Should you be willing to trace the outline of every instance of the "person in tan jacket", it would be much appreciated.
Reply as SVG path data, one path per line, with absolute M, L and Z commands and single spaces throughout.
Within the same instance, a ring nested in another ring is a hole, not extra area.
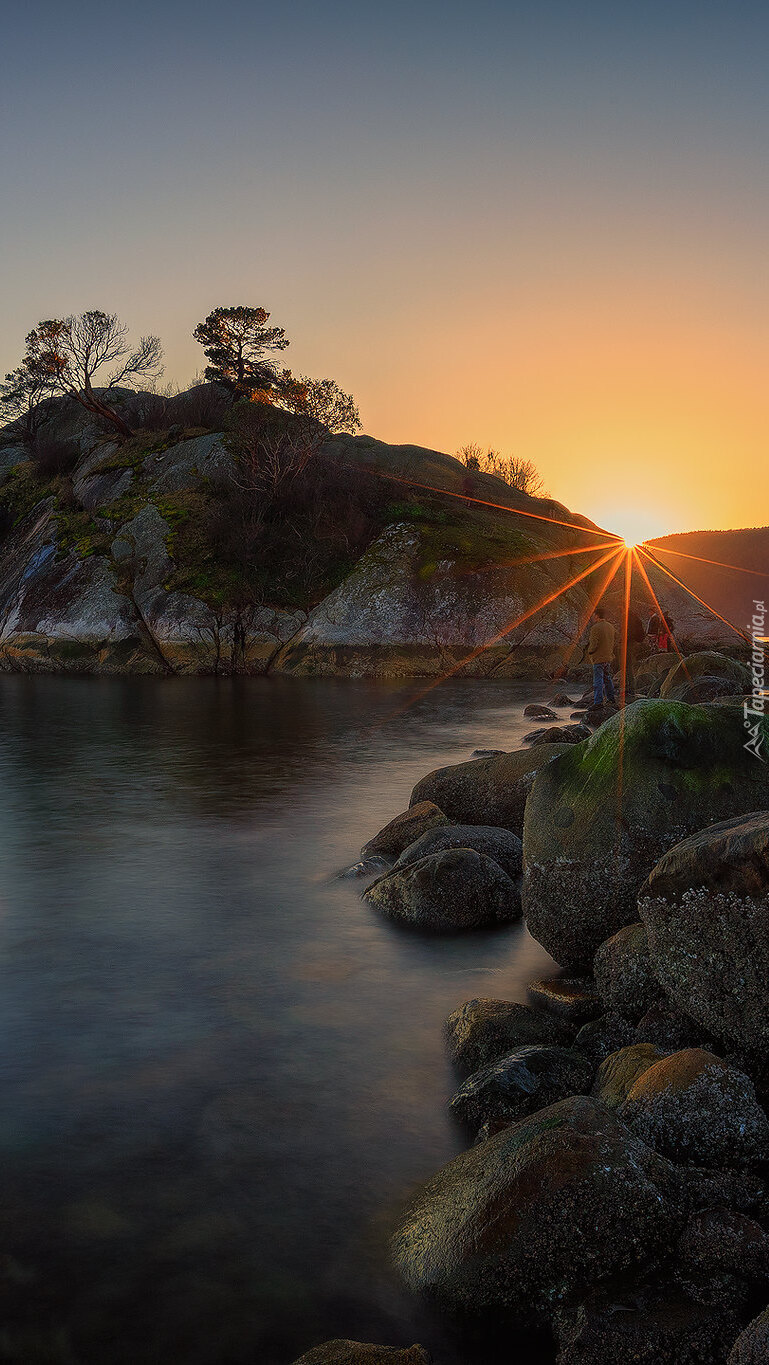
M 588 654 L 593 666 L 593 687 L 594 691 L 593 706 L 600 706 L 605 699 L 613 705 L 616 701 L 611 669 L 614 653 L 616 632 L 614 627 L 606 618 L 606 613 L 604 607 L 597 607 L 588 642 Z

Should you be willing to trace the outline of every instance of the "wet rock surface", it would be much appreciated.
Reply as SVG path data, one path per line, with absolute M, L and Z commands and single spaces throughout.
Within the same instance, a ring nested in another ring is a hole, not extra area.
M 601 1004 L 594 983 L 590 978 L 563 976 L 556 976 L 530 982 L 527 991 L 530 1002 L 537 1008 L 543 1009 L 564 1019 L 572 1024 L 580 1026 L 593 1019 L 601 1013 Z
M 422 857 L 451 848 L 466 848 L 471 849 L 495 861 L 509 877 L 516 880 L 520 877 L 522 869 L 522 842 L 513 832 L 497 827 L 441 824 L 433 827 L 405 848 L 396 861 L 395 868 L 418 861 Z
M 497 1121 L 514 1122 L 571 1095 L 584 1094 L 589 1090 L 593 1076 L 593 1065 L 577 1050 L 547 1045 L 532 1045 L 507 1054 L 497 1061 L 472 1074 L 455 1094 L 451 1102 L 452 1113 L 470 1128 L 477 1130 L 485 1123 Z
M 409 926 L 435 932 L 449 932 L 505 923 L 521 917 L 520 895 L 517 886 L 495 861 L 471 849 L 459 847 L 439 851 L 395 869 L 376 880 L 363 892 L 366 901 L 387 916 Z
M 363 846 L 360 853 L 363 858 L 378 856 L 395 859 L 410 845 L 428 831 L 440 826 L 448 825 L 449 821 L 445 814 L 432 801 L 422 801 L 411 806 L 407 811 L 400 813 Z
M 555 744 L 576 744 L 589 737 L 592 732 L 584 725 L 577 724 L 566 726 L 553 726 L 532 731 L 524 736 L 524 742 L 532 745 Z
M 411 807 L 426 800 L 437 804 L 451 822 L 459 824 L 490 825 L 510 829 L 522 836 L 524 812 L 532 775 L 542 766 L 567 750 L 555 746 L 544 749 L 522 750 L 487 759 L 479 759 L 434 770 L 418 782 L 411 795 Z
M 589 1098 L 575 1097 L 551 1106 L 482 1142 L 444 1167 L 413 1200 L 393 1241 L 394 1259 L 409 1287 L 451 1308 L 475 1312 L 504 1310 L 514 1322 L 549 1321 L 560 1302 L 584 1294 L 594 1282 L 631 1266 L 654 1259 L 684 1224 L 672 1166 L 631 1135 L 602 1105 Z
M 450 1058 L 459 1071 L 465 1075 L 474 1072 L 523 1046 L 533 1044 L 549 1044 L 568 1045 L 573 1039 L 575 1030 L 564 1022 L 543 1011 L 534 1009 L 524 1004 L 489 998 L 476 998 L 467 1001 L 450 1015 L 446 1023 L 445 1030 Z

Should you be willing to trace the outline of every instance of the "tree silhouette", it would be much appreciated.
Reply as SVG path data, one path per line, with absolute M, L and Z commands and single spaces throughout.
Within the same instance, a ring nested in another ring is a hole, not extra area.
M 278 375 L 274 362 L 269 358 L 269 353 L 284 350 L 289 344 L 283 328 L 267 326 L 270 315 L 264 308 L 239 307 L 217 307 L 195 329 L 193 335 L 202 346 L 209 363 L 204 372 L 206 380 L 221 384 L 231 391 L 235 399 L 243 397 L 252 398 L 258 393 L 268 395 L 276 386 Z

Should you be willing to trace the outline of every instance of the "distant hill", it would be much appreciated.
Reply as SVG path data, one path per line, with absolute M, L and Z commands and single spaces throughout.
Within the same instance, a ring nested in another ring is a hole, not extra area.
M 649 542 L 649 548 L 658 554 L 658 560 L 695 592 L 740 628 L 745 628 L 752 614 L 754 600 L 764 600 L 769 593 L 769 526 L 725 531 L 697 531 L 672 535 Z

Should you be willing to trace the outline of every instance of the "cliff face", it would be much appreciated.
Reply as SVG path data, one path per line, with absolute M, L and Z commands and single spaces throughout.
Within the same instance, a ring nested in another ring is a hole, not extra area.
M 537 665 L 555 669 L 578 631 L 597 578 L 583 580 L 532 615 L 528 614 L 591 564 L 583 548 L 602 539 L 590 522 L 549 501 L 527 498 L 490 476 L 473 476 L 471 497 L 502 506 L 468 502 L 468 470 L 450 456 L 410 446 L 389 446 L 367 437 L 330 437 L 322 456 L 339 477 L 363 470 L 381 495 L 363 554 L 336 574 L 339 581 L 328 590 L 328 572 L 310 598 L 291 597 L 292 557 L 272 566 L 263 591 L 252 591 L 260 572 L 258 541 L 247 595 L 233 564 L 221 562 L 207 532 L 212 504 L 236 476 L 235 463 L 220 432 L 144 433 L 120 448 L 75 410 L 62 409 L 57 432 L 76 444 L 78 458 L 65 475 L 46 476 L 19 444 L 0 442 L 0 500 L 5 526 L 0 548 L 0 668 L 5 671 L 183 673 L 229 672 L 395 676 L 436 676 L 474 654 L 462 668 L 472 676 L 513 676 Z M 662 601 L 675 600 L 676 627 L 693 641 L 734 642 L 726 628 L 689 609 L 680 590 L 656 583 Z

